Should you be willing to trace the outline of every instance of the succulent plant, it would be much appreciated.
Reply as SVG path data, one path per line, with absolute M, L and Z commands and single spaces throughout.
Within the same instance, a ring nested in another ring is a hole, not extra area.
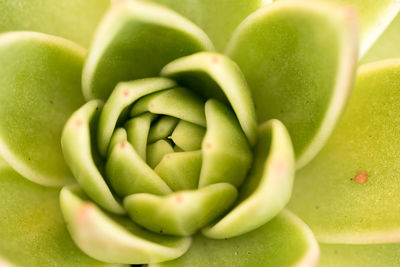
M 399 38 L 400 22 L 400 1 L 310 1 L 154 0 L 48 1 L 9 1 L 0 3 L 0 63 L 0 256 L 0 265 L 67 266 L 110 266 L 128 264 L 147 264 L 154 266 L 315 266 L 336 266 L 398 266 L 398 230 L 400 223 L 397 194 L 399 137 L 400 59 L 389 59 L 400 55 Z

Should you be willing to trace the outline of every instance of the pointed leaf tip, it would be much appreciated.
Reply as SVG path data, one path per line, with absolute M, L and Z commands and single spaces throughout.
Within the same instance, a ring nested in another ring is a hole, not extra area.
M 191 238 L 186 238 L 163 236 L 146 231 L 136 225 L 126 217 L 109 215 L 92 203 L 87 201 L 83 192 L 77 187 L 66 187 L 62 189 L 60 196 L 61 209 L 67 224 L 68 229 L 75 243 L 86 253 L 92 257 L 105 262 L 115 262 L 129 264 L 145 264 L 165 261 L 174 259 L 184 254 L 189 248 L 191 242 Z
M 174 59 L 204 50 L 213 50 L 213 45 L 204 32 L 190 21 L 171 10 L 157 4 L 141 1 L 125 1 L 112 7 L 102 21 L 97 31 L 84 67 L 82 81 L 83 93 L 86 99 L 91 99 L 95 98 L 106 99 L 118 82 L 157 76 L 163 66 Z

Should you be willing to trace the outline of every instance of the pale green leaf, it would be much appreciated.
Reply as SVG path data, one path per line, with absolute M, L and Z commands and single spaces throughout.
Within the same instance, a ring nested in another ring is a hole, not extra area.
M 156 2 L 175 10 L 192 21 L 205 31 L 208 34 L 218 50 L 223 51 L 235 27 L 249 15 L 260 7 L 263 1 L 261 0 L 147 0 L 152 2 Z
M 63 266 L 67 267 L 72 266 L 116 266 L 99 262 L 89 257 L 76 247 L 69 234 L 65 226 L 59 206 L 59 189 L 47 188 L 29 181 L 8 167 L 0 167 L 0 241 L 0 267 L 4 264 L 1 258 L 5 257 L 7 262 L 16 266 Z
M 287 127 L 291 136 L 296 154 L 298 169 L 306 165 L 324 145 L 333 130 L 345 104 L 352 85 L 357 57 L 357 18 L 352 8 L 316 1 L 282 1 L 264 7 L 247 18 L 236 30 L 228 46 L 227 52 L 238 64 L 251 88 L 259 123 L 273 118 L 281 120 Z
M 108 0 L 28 0 L 24 1 L 6 0 L 0 1 L 0 32 L 10 31 L 25 30 L 41 32 L 58 36 L 74 41 L 86 47 L 90 44 L 95 29 L 102 16 L 110 5 Z
M 210 184 L 223 182 L 230 183 L 237 187 L 241 185 L 247 174 L 251 166 L 252 160 L 252 154 L 248 141 L 239 124 L 232 110 L 220 102 L 214 99 L 209 99 L 205 105 L 205 111 L 207 123 L 206 133 L 202 142 L 202 166 L 199 179 L 199 188 Z
M 161 71 L 161 75 L 173 78 L 188 88 L 197 92 L 202 96 L 208 98 L 215 98 L 227 104 L 231 105 L 242 128 L 251 144 L 255 143 L 257 128 L 257 124 L 255 110 L 250 90 L 242 73 L 236 64 L 227 57 L 217 53 L 206 52 L 196 53 L 196 54 L 178 59 L 165 66 Z
M 400 141 L 400 70 L 400 59 L 367 64 L 360 68 L 352 97 L 343 118 L 326 146 L 312 162 L 297 174 L 292 198 L 289 207 L 307 223 L 316 235 L 319 241 L 330 243 L 357 243 L 400 242 L 400 185 L 399 181 L 400 169 L 399 161 Z
M 59 186 L 72 181 L 72 176 L 64 160 L 60 144 L 61 132 L 66 121 L 73 111 L 77 109 L 83 102 L 80 86 L 84 50 L 82 48 L 71 42 L 61 38 L 33 32 L 13 32 L 0 35 L 0 127 L 0 153 L 12 167 L 28 179 L 41 184 L 53 186 Z
M 203 234 L 211 238 L 217 238 L 219 239 L 232 237 L 249 232 L 263 225 L 277 215 L 289 201 L 291 194 L 294 177 L 295 165 L 294 154 L 289 135 L 284 125 L 280 122 L 276 120 L 271 120 L 260 127 L 258 141 L 255 148 L 254 161 L 251 171 L 244 184 L 240 189 L 240 201 L 237 202 L 235 207 L 214 225 L 203 229 Z
M 234 238 L 221 240 L 209 239 L 199 234 L 194 237 L 192 246 L 186 254 L 174 261 L 157 264 L 150 264 L 149 267 L 184 267 L 189 266 L 193 267 L 250 266 L 260 266 L 267 267 L 288 266 L 309 267 L 316 266 L 318 260 L 319 252 L 318 245 L 312 233 L 306 225 L 299 219 L 291 213 L 284 211 L 268 223 L 249 233 Z
M 173 81 L 165 78 L 149 78 L 132 81 L 133 82 L 122 82 L 118 84 L 109 97 L 106 102 L 100 116 L 97 137 L 99 151 L 103 157 L 106 153 L 110 140 L 119 118 L 125 109 L 126 109 L 136 101 L 146 95 L 159 91 L 173 87 L 177 84 Z M 132 144 L 136 147 L 136 144 Z
M 400 14 L 398 14 L 387 29 L 362 59 L 360 64 L 386 59 L 400 57 Z
M 375 267 L 379 266 L 390 267 L 396 267 L 400 266 L 400 244 L 363 244 L 359 245 L 337 244 L 320 244 L 321 254 L 321 258 L 319 263 L 319 267 L 336 267 L 341 266 L 345 267 L 350 266 Z
M 83 72 L 82 82 L 84 95 L 86 99 L 100 98 L 105 100 L 118 82 L 157 76 L 163 66 L 174 59 L 204 50 L 212 50 L 214 46 L 203 31 L 185 18 L 171 10 L 158 5 L 141 1 L 117 1 L 107 13 L 101 22 L 96 32 Z
M 124 199 L 124 206 L 128 212 L 133 221 L 150 230 L 156 233 L 171 235 L 181 235 L 188 236 L 193 234 L 220 216 L 229 209 L 234 202 L 237 196 L 237 189 L 229 183 L 220 183 L 207 186 L 200 189 L 181 191 L 165 196 L 158 196 L 150 194 L 135 194 L 128 196 Z
M 91 202 L 78 187 L 66 187 L 62 189 L 60 196 L 61 209 L 69 231 L 76 244 L 87 254 L 97 259 L 107 262 L 116 262 L 130 264 L 142 264 L 166 261 L 179 257 L 187 251 L 191 242 L 191 238 L 184 238 L 167 236 L 163 236 L 146 231 L 136 225 L 126 217 L 119 216 L 115 216 L 106 213 Z
M 95 142 L 93 139 L 93 130 L 97 125 L 96 120 L 98 117 L 102 104 L 100 100 L 92 100 L 74 112 L 65 125 L 61 138 L 62 150 L 66 161 L 72 172 L 74 177 L 83 189 L 94 201 L 107 210 L 120 214 L 125 212 L 109 187 L 93 157 L 97 153 L 96 148 L 92 146 Z

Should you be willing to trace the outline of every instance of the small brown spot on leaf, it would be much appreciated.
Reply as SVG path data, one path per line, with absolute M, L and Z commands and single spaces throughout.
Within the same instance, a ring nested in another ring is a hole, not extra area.
M 351 179 L 353 181 L 357 183 L 363 184 L 367 182 L 368 180 L 368 175 L 366 171 L 360 171 L 355 177 Z
M 83 123 L 81 119 L 77 119 L 75 122 L 75 125 L 79 127 L 82 126 Z
M 207 143 L 206 146 L 207 149 L 211 149 L 212 147 L 212 143 Z
M 128 90 L 124 90 L 123 93 L 123 94 L 126 98 L 129 94 L 129 91 Z

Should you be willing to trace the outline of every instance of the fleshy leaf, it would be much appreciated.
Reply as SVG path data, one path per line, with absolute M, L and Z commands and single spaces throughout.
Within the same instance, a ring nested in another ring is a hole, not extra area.
M 147 0 L 152 2 L 156 2 L 175 10 L 192 21 L 201 28 L 208 34 L 218 50 L 223 51 L 232 33 L 238 24 L 246 18 L 250 14 L 259 8 L 262 4 L 263 0 L 203 0 L 199 1 L 187 0 Z
M 128 140 L 142 160 L 146 161 L 147 155 L 147 148 L 148 138 L 150 127 L 152 120 L 157 116 L 150 113 L 144 113 L 131 119 L 125 123 L 125 128 L 127 132 L 127 136 Z
M 306 225 L 299 219 L 288 211 L 284 211 L 268 223 L 249 233 L 234 238 L 221 240 L 209 239 L 199 234 L 194 237 L 192 245 L 188 252 L 181 257 L 173 261 L 157 264 L 151 264 L 150 267 L 181 267 L 188 266 L 199 267 L 206 266 L 210 267 L 231 266 L 263 266 L 267 267 L 286 266 L 296 266 L 309 267 L 316 266 L 318 260 L 319 252 L 318 245 L 312 233 Z
M 63 37 L 67 39 L 72 40 L 86 47 L 88 46 L 92 38 L 96 26 L 104 13 L 109 6 L 109 0 L 56 0 L 45 0 L 23 1 L 3 0 L 0 5 L 0 32 L 23 30 L 36 31 Z
M 254 106 L 250 90 L 247 85 L 246 81 L 237 65 L 230 59 L 220 54 L 208 52 L 201 52 L 193 55 L 177 59 L 164 67 L 161 72 L 161 75 L 174 78 L 175 80 L 191 89 L 195 90 L 207 98 L 216 98 L 221 101 L 226 102 L 228 100 L 236 114 L 242 128 L 251 144 L 255 144 L 257 132 L 257 124 Z
M 65 226 L 59 206 L 59 189 L 47 188 L 29 181 L 15 172 L 10 167 L 0 166 L 0 241 L 0 266 L 6 266 L 2 259 L 4 256 L 8 263 L 20 266 L 116 266 L 96 261 L 83 253 L 76 246 L 72 240 Z
M 103 19 L 97 31 L 84 68 L 82 82 L 85 99 L 99 98 L 106 99 L 118 82 L 156 76 L 164 65 L 174 59 L 200 51 L 213 49 L 211 42 L 203 31 L 185 18 L 170 10 L 158 5 L 141 1 L 117 1 Z
M 357 9 L 357 12 L 359 16 L 360 24 L 360 57 L 362 57 L 374 43 L 384 31 L 394 18 L 400 9 L 400 2 L 397 0 L 378 0 L 380 1 L 372 0 L 323 0 L 323 1 L 343 4 L 350 5 Z
M 109 215 L 100 209 L 92 203 L 87 201 L 86 197 L 80 189 L 76 187 L 66 187 L 62 189 L 60 196 L 61 209 L 67 224 L 68 229 L 75 243 L 86 253 L 94 258 L 107 262 L 116 262 L 130 264 L 141 264 L 158 262 L 175 259 L 185 253 L 189 247 L 191 242 L 190 238 L 186 238 L 163 236 L 146 231 L 135 225 L 132 221 L 125 217 Z
M 206 122 L 204 112 L 204 103 L 198 96 L 186 88 L 180 87 L 176 87 L 146 96 L 139 100 L 134 106 L 131 111 L 131 117 L 148 111 L 152 113 L 172 116 L 202 126 L 206 126 Z
M 59 186 L 72 181 L 72 176 L 63 158 L 60 143 L 61 134 L 64 124 L 73 111 L 77 109 L 84 102 L 80 90 L 80 79 L 84 52 L 82 48 L 64 39 L 43 34 L 30 32 L 13 32 L 0 35 L 0 60 L 1 64 L 0 73 L 0 153 L 11 166 L 29 180 L 45 185 Z
M 215 99 L 209 99 L 205 105 L 205 109 L 207 124 L 207 130 L 202 145 L 202 166 L 199 181 L 199 188 L 210 184 L 223 182 L 230 183 L 237 187 L 241 185 L 247 174 L 251 166 L 252 160 L 252 154 L 247 140 L 232 110 Z
M 361 67 L 358 73 L 356 84 L 348 107 L 340 123 L 327 144 L 317 157 L 307 166 L 297 174 L 292 198 L 289 207 L 305 221 L 315 233 L 319 241 L 329 243 L 357 243 L 400 242 L 400 229 L 399 225 L 400 217 L 400 194 L 400 185 L 398 181 L 400 172 L 399 158 L 400 144 L 400 119 L 398 115 L 400 111 L 400 59 L 367 64 Z
M 96 164 L 92 155 L 96 152 L 92 150 L 93 137 L 91 135 L 95 120 L 98 117 L 102 103 L 98 100 L 92 100 L 73 113 L 65 125 L 61 139 L 62 149 L 64 154 L 65 160 L 73 173 L 75 178 L 84 190 L 94 201 L 107 210 L 120 214 L 124 213 L 124 209 L 122 207 L 113 195 Z
M 337 244 L 320 244 L 321 254 L 321 258 L 319 264 L 320 267 L 354 266 L 373 267 L 379 266 L 394 267 L 400 266 L 400 259 L 399 254 L 400 248 L 400 244 L 363 244 L 359 245 Z
M 201 157 L 201 151 L 189 151 L 187 152 L 178 152 L 172 153 L 165 155 L 161 161 L 154 170 L 168 185 L 173 191 L 187 190 L 192 189 L 196 189 L 198 185 L 198 181 L 200 174 L 202 158 Z
M 237 189 L 233 186 L 227 183 L 220 183 L 207 186 L 197 190 L 183 191 L 176 192 L 167 196 L 159 196 L 148 194 L 136 194 L 128 196 L 124 200 L 124 205 L 133 221 L 154 232 L 173 235 L 191 235 L 204 226 L 217 218 L 233 204 L 237 196 Z
M 361 40 L 360 47 L 360 57 L 362 57 L 374 43 L 378 38 L 384 31 L 396 16 L 400 10 L 400 2 L 397 0 L 378 0 L 380 1 L 372 0 L 339 0 L 339 1 L 347 4 L 351 4 L 355 6 L 359 12 L 360 20 L 360 35 Z
M 147 146 L 147 162 L 150 167 L 153 168 L 157 166 L 165 155 L 174 152 L 172 145 L 167 141 L 165 140 L 159 140 L 154 143 Z
M 282 123 L 275 120 L 266 123 L 260 127 L 258 141 L 255 148 L 255 154 L 254 163 L 250 174 L 241 188 L 240 195 L 241 201 L 226 215 L 214 225 L 203 229 L 203 234 L 208 237 L 221 239 L 237 236 L 251 231 L 261 226 L 270 220 L 280 212 L 288 202 L 291 196 L 295 167 L 294 153 L 288 132 Z
M 114 189 L 120 196 L 124 196 L 137 193 L 149 193 L 159 195 L 163 195 L 172 193 L 171 189 L 168 186 L 140 156 L 135 150 L 130 143 L 124 140 L 114 146 L 106 163 L 105 170 L 109 181 Z
M 386 30 L 373 46 L 371 48 L 366 55 L 362 58 L 361 63 L 362 64 L 375 61 L 392 58 L 396 58 L 400 57 L 400 46 L 398 45 L 400 42 L 400 12 Z
M 314 157 L 327 140 L 334 128 L 345 104 L 353 81 L 353 76 L 357 59 L 357 18 L 353 9 L 349 7 L 316 1 L 282 1 L 267 6 L 252 14 L 236 29 L 226 51 L 238 64 L 251 88 L 258 119 L 260 123 L 270 119 L 279 119 L 286 125 L 292 138 L 297 160 L 297 168 L 301 168 Z
M 176 126 L 179 120 L 173 117 L 166 116 L 162 116 L 158 121 L 153 124 L 149 133 L 148 140 L 149 143 L 152 143 L 158 140 L 166 138 L 172 133 Z
M 199 126 L 195 124 L 187 122 L 188 121 L 181 120 L 177 125 L 172 134 L 170 138 L 175 144 L 181 148 L 186 151 L 190 151 L 197 150 L 201 148 L 202 141 L 205 134 L 205 128 Z
M 106 153 L 108 145 L 118 120 L 125 109 L 140 98 L 146 95 L 159 91 L 170 88 L 176 85 L 174 81 L 164 78 L 149 78 L 132 81 L 133 82 L 125 82 L 119 83 L 110 96 L 105 104 L 99 120 L 99 124 L 97 136 L 98 136 L 98 145 L 100 153 L 104 156 Z

